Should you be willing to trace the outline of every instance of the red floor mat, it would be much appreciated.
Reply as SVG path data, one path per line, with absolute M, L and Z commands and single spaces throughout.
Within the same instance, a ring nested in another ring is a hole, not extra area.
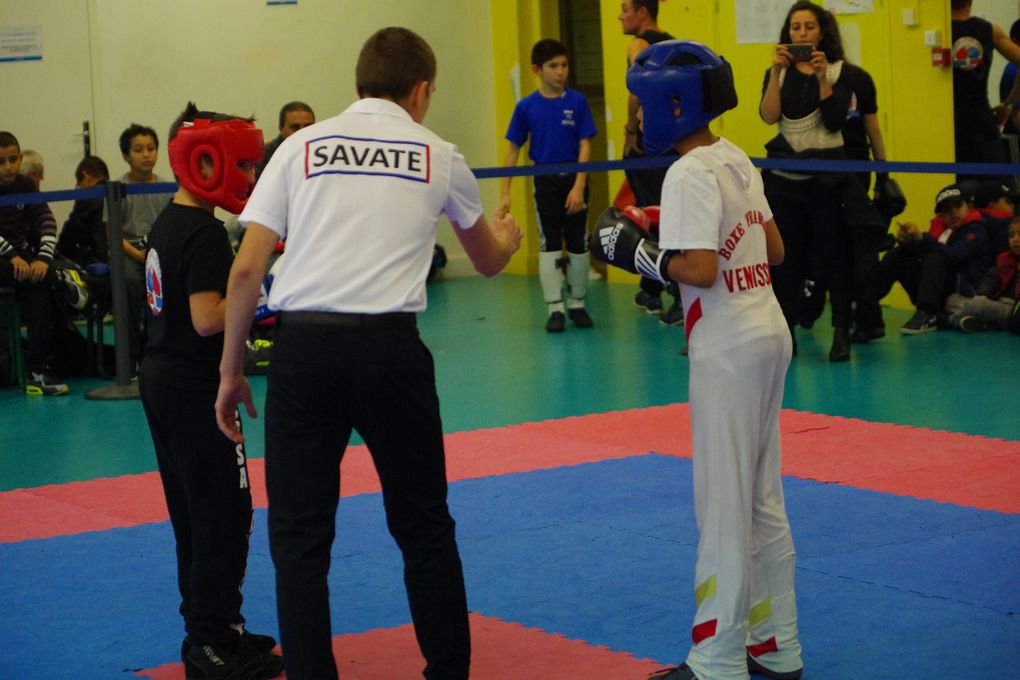
M 493 618 L 471 613 L 472 645 L 472 676 L 489 680 L 519 680 L 523 677 L 587 680 L 627 678 L 640 678 L 663 666 L 659 662 L 637 659 L 626 653 L 618 652 Z M 340 635 L 333 638 L 333 648 L 341 678 L 348 680 L 389 680 L 393 678 L 420 678 L 424 663 L 415 641 L 412 626 L 408 624 L 396 628 L 374 630 L 359 634 Z M 181 680 L 184 676 L 182 664 L 176 663 L 136 672 L 135 675 L 153 680 Z M 529 669 L 526 675 L 522 675 L 521 668 Z
M 785 475 L 1009 513 L 1020 513 L 1020 442 L 787 410 L 781 415 Z M 690 422 L 688 405 L 682 404 L 576 417 L 449 434 L 446 438 L 448 476 L 451 481 L 557 467 L 650 453 L 688 457 L 690 453 Z M 142 474 L 0 492 L 0 542 L 10 542 L 167 520 L 157 473 Z M 350 447 L 343 463 L 341 489 L 345 496 L 379 491 L 378 480 L 365 446 Z M 263 460 L 249 460 L 255 506 L 266 507 Z

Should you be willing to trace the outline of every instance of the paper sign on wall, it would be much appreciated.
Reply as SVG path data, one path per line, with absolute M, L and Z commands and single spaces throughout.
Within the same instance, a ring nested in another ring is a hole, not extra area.
M 867 13 L 874 12 L 874 0 L 825 0 L 824 7 L 835 14 L 844 14 Z
M 790 0 L 735 0 L 736 30 L 736 43 L 741 44 L 774 44 L 778 42 L 781 29 L 792 4 Z M 868 13 L 874 11 L 874 0 L 825 0 L 824 4 L 825 8 L 837 15 L 844 14 Z
M 0 27 L 0 62 L 42 60 L 42 26 L 23 26 L 21 27 Z
M 790 0 L 735 0 L 736 30 L 736 43 L 741 44 L 774 44 L 778 42 L 780 32 L 786 16 L 791 4 Z

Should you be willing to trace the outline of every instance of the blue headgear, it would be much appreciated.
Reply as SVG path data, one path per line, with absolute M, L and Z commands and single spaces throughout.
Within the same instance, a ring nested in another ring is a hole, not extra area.
M 676 142 L 702 127 L 725 111 L 737 107 L 737 98 L 730 64 L 705 45 L 694 41 L 682 40 L 671 40 L 652 44 L 638 55 L 627 74 L 627 88 L 639 99 L 643 109 L 643 131 L 646 152 L 654 156 L 668 151 Z

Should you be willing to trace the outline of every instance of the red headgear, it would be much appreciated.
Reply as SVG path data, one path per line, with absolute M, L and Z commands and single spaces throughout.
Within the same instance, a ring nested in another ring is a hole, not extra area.
M 237 164 L 242 161 L 259 162 L 263 156 L 263 133 L 250 122 L 238 119 L 215 122 L 207 118 L 197 118 L 192 122 L 184 122 L 168 145 L 169 160 L 172 170 L 182 186 L 197 197 L 235 214 L 240 213 L 245 206 L 252 187 L 249 175 L 238 168 Z M 212 163 L 212 174 L 207 179 L 201 172 L 201 159 L 208 156 Z

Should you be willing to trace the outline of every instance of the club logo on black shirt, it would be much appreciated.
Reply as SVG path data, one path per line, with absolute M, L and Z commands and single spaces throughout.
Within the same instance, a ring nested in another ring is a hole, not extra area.
M 162 277 L 159 257 L 158 252 L 151 247 L 147 254 L 145 266 L 146 300 L 148 306 L 154 316 L 159 316 L 163 309 L 164 302 L 162 294 Z

